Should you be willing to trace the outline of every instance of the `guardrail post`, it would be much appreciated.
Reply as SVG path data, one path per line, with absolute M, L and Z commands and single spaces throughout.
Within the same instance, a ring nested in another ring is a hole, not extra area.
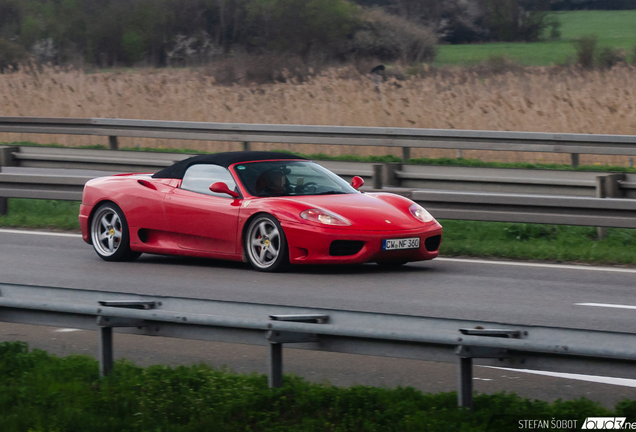
M 383 185 L 398 187 L 400 186 L 400 180 L 397 176 L 397 171 L 402 170 L 402 164 L 398 163 L 386 163 L 385 166 L 383 181 Z
M 376 189 L 382 189 L 383 179 L 383 164 L 373 164 L 373 188 Z
M 109 136 L 109 146 L 110 150 L 118 150 L 118 137 L 116 136 Z
M 402 147 L 402 162 L 404 163 L 408 163 L 408 162 L 411 157 L 411 148 L 409 147 Z
M 622 197 L 621 183 L 625 178 L 625 174 L 621 173 L 597 176 L 596 177 L 596 198 L 618 198 Z M 598 240 L 606 238 L 607 228 L 603 227 L 597 227 Z
M 295 332 L 270 330 L 266 336 L 269 342 L 268 355 L 268 367 L 269 371 L 268 384 L 270 388 L 278 388 L 282 387 L 283 366 L 283 352 L 282 354 L 283 343 L 295 343 L 318 342 L 316 334 Z M 270 315 L 270 319 L 274 321 L 285 321 L 309 323 L 320 324 L 325 323 L 329 320 L 329 315 L 315 314 L 300 314 L 298 315 Z M 268 328 L 272 328 L 271 323 Z
M 268 382 L 268 386 L 271 388 L 278 388 L 282 387 L 283 364 L 282 351 L 282 343 L 269 342 L 269 362 L 268 366 L 269 371 Z
M 100 376 L 103 377 L 111 373 L 113 369 L 114 358 L 113 339 L 113 327 L 144 327 L 148 325 L 142 320 L 126 318 L 111 317 L 99 315 L 97 318 L 97 324 L 99 327 L 99 348 L 98 352 L 99 362 Z M 158 303 L 151 301 L 136 301 L 97 301 L 101 306 L 134 309 L 154 309 Z M 102 309 L 98 309 L 98 313 L 102 313 Z
M 98 353 L 99 359 L 99 366 L 100 376 L 103 377 L 108 375 L 112 372 L 114 359 L 113 348 L 113 336 L 112 327 L 100 327 L 99 332 L 99 349 Z
M 468 357 L 459 357 L 458 380 L 458 406 L 472 410 L 473 406 L 472 399 L 473 391 L 472 358 Z
M 579 154 L 577 153 L 572 153 L 571 156 L 571 165 L 573 168 L 577 168 L 579 165 Z
M 20 152 L 20 147 L 16 146 L 0 146 L 0 166 L 19 166 L 18 159 L 17 161 L 12 154 Z
M 247 141 L 244 141 L 243 144 L 243 151 L 250 151 L 251 149 L 251 142 Z
M 506 349 L 460 345 L 456 348 L 456 353 L 459 357 L 458 378 L 458 406 L 472 410 L 473 406 L 473 358 L 497 358 L 501 359 L 511 357 Z M 502 338 L 519 338 L 523 336 L 527 336 L 527 332 L 521 332 L 520 330 L 502 329 L 488 329 L 480 328 L 468 329 L 464 328 L 459 330 L 463 335 Z M 460 337 L 457 341 L 462 342 L 464 338 Z
M 5 197 L 0 197 L 0 216 L 6 215 L 8 212 L 8 199 Z M 2 165 L 0 165 L 0 173 L 2 170 Z

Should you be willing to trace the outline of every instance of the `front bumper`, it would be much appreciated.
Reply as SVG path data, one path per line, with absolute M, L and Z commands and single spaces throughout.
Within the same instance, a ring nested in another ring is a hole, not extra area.
M 357 264 L 369 262 L 416 261 L 429 260 L 439 256 L 439 247 L 432 251 L 426 250 L 425 239 L 442 234 L 442 226 L 436 222 L 416 229 L 401 230 L 364 231 L 326 227 L 320 227 L 289 222 L 281 222 L 289 247 L 289 256 L 291 264 Z M 420 237 L 420 249 L 382 251 L 382 240 L 387 239 L 412 238 L 410 237 Z M 364 243 L 361 249 L 353 255 L 339 256 L 334 256 L 330 254 L 331 243 L 336 240 L 360 241 Z

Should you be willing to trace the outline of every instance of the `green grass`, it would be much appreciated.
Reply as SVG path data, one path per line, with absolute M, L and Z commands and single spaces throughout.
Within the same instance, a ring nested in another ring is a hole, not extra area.
M 9 227 L 48 228 L 68 230 L 79 230 L 79 224 L 78 219 L 80 202 L 67 201 L 49 200 L 21 199 L 16 198 L 7 200 L 9 209 L 8 214 L 4 216 L 0 216 L 0 226 Z
M 295 376 L 286 376 L 282 389 L 268 389 L 266 375 L 241 375 L 201 365 L 171 368 L 164 366 L 138 367 L 128 362 L 116 362 L 113 374 L 103 380 L 98 377 L 98 362 L 87 356 L 54 357 L 41 350 L 28 351 L 26 344 L 18 342 L 0 343 L 0 422 L 3 432 L 86 431 L 96 432 L 143 431 L 255 431 L 464 431 L 504 431 L 517 430 L 518 421 L 523 419 L 562 420 L 577 420 L 577 430 L 587 416 L 623 416 L 631 420 L 636 417 L 636 402 L 625 400 L 618 403 L 613 412 L 585 399 L 550 403 L 522 398 L 513 394 L 477 395 L 474 399 L 474 412 L 457 408 L 456 393 L 424 394 L 410 387 L 393 389 L 362 386 L 341 388 L 326 384 L 313 384 Z
M 601 264 L 636 264 L 636 230 L 624 229 L 608 229 L 606 238 L 598 241 L 596 228 L 571 226 L 442 220 L 444 228 L 444 238 L 440 251 L 443 256 L 458 256 L 492 257 L 517 259 L 596 263 Z M 70 229 L 79 230 L 78 217 L 79 203 L 48 200 L 9 199 L 9 215 L 0 217 L 0 226 L 10 227 Z
M 622 11 L 577 11 L 561 12 L 555 13 L 562 24 L 561 29 L 561 40 L 530 43 L 500 43 L 449 45 L 439 45 L 434 65 L 438 66 L 453 65 L 469 65 L 481 63 L 487 61 L 489 57 L 498 57 L 505 56 L 518 64 L 528 66 L 546 66 L 552 64 L 564 64 L 575 61 L 576 53 L 571 41 L 582 36 L 593 34 L 598 36 L 598 47 L 622 48 L 629 53 L 628 60 L 633 59 L 633 52 L 636 45 L 636 10 L 626 10 Z
M 443 239 L 440 253 L 447 256 L 467 256 L 569 262 L 579 262 L 605 264 L 636 264 L 636 230 L 608 228 L 606 239 L 598 241 L 597 236 L 597 228 L 572 226 L 469 221 L 441 220 L 440 222 L 444 227 Z

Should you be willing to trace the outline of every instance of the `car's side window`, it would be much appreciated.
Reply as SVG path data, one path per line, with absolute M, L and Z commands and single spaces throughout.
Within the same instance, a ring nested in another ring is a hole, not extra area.
M 229 171 L 225 168 L 217 165 L 205 164 L 197 164 L 189 167 L 183 178 L 181 188 L 186 190 L 219 197 L 230 198 L 229 194 L 215 193 L 208 189 L 213 183 L 220 182 L 225 182 L 230 190 L 237 190 L 235 182 Z

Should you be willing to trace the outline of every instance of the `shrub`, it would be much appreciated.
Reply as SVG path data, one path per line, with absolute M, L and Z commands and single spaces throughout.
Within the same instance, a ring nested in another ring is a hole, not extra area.
M 520 41 L 531 42 L 539 40 L 542 36 L 545 30 L 555 19 L 554 17 L 550 18 L 548 11 L 549 2 L 543 0 L 479 0 L 484 14 L 484 23 L 490 34 L 490 39 L 497 41 Z
M 409 62 L 433 61 L 436 53 L 436 37 L 428 29 L 402 18 L 384 12 L 380 9 L 374 8 L 363 13 L 362 17 L 363 23 L 361 29 L 355 33 L 353 43 L 355 52 L 363 56 L 375 57 L 383 61 L 403 60 Z
M 7 40 L 3 38 L 0 38 L 0 72 L 3 73 L 7 69 L 11 68 L 16 69 L 19 63 L 27 59 L 27 54 L 23 47 L 13 42 Z
M 599 53 L 598 58 L 598 63 L 600 67 L 608 69 L 612 67 L 621 62 L 626 62 L 626 58 L 627 56 L 625 51 L 619 48 L 604 47 Z
M 258 30 L 256 36 L 251 37 L 253 46 L 276 51 L 284 51 L 307 58 L 311 52 L 326 52 L 336 56 L 342 48 L 342 41 L 355 30 L 358 23 L 357 19 L 358 7 L 345 0 L 269 0 L 249 3 L 247 7 L 248 13 L 248 21 Z
M 139 32 L 131 31 L 124 34 L 122 38 L 122 46 L 126 60 L 129 64 L 133 64 L 141 60 L 145 52 L 145 48 L 143 39 Z
M 595 35 L 588 35 L 576 39 L 572 42 L 575 48 L 577 55 L 577 62 L 584 68 L 590 69 L 594 67 L 595 52 L 596 52 L 598 37 Z

